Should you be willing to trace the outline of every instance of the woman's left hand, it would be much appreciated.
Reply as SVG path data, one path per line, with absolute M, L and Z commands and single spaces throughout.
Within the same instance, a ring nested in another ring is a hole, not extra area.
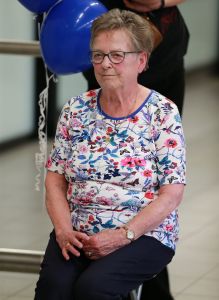
M 127 239 L 123 229 L 106 229 L 92 236 L 90 236 L 90 239 L 84 243 L 83 248 L 83 250 L 86 256 L 91 259 L 94 260 L 98 259 L 109 254 L 122 247 L 130 243 L 131 242 Z

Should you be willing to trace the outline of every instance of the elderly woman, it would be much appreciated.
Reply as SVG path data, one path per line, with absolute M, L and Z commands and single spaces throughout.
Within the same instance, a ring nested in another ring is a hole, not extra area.
M 177 207 L 181 203 L 185 181 L 185 147 L 181 121 L 176 105 L 164 96 L 137 83 L 138 75 L 147 67 L 150 54 L 153 47 L 153 39 L 149 24 L 144 19 L 132 12 L 113 9 L 93 22 L 91 40 L 91 56 L 96 78 L 101 88 L 87 92 L 70 100 L 63 108 L 58 124 L 54 145 L 47 163 L 48 171 L 46 179 L 46 203 L 48 212 L 55 229 L 51 234 L 36 289 L 35 299 L 40 300 L 71 300 L 113 300 L 121 299 L 144 281 L 157 275 L 173 258 L 178 237 L 178 224 Z

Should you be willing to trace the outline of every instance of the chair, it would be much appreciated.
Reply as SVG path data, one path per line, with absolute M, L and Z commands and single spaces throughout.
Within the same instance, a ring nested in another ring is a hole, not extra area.
M 131 291 L 130 294 L 130 299 L 133 300 L 140 300 L 141 295 L 142 291 L 143 284 L 142 286 L 142 284 L 136 289 Z

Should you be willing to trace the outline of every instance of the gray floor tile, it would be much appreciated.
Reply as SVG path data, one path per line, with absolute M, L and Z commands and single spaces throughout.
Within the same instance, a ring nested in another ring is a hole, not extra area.
M 37 274 L 29 274 L 10 272 L 0 272 L 0 295 L 3 299 L 7 296 L 8 297 L 14 297 L 19 294 L 21 294 L 32 285 L 34 281 L 35 283 L 37 279 Z M 25 295 L 28 296 L 32 296 L 30 295 Z

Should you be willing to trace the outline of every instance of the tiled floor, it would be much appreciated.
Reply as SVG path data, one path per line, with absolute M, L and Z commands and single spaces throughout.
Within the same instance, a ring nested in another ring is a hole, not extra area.
M 192 76 L 188 76 L 187 83 L 187 90 L 183 120 L 187 144 L 188 172 L 188 182 L 183 203 L 180 208 L 181 230 L 181 237 L 175 257 L 169 268 L 171 288 L 176 300 L 219 300 L 219 240 L 218 236 L 219 220 L 219 182 L 218 178 L 219 162 L 219 123 L 218 119 L 219 111 L 219 77 L 203 72 Z M 46 244 L 51 225 L 46 215 L 43 200 L 43 191 L 37 193 L 34 189 L 36 172 L 34 164 L 34 156 L 38 149 L 37 143 L 32 143 L 4 152 L 0 156 L 0 248 L 9 248 L 43 250 Z M 0 300 L 28 300 L 33 299 L 34 288 L 37 275 L 21 273 L 0 272 Z

